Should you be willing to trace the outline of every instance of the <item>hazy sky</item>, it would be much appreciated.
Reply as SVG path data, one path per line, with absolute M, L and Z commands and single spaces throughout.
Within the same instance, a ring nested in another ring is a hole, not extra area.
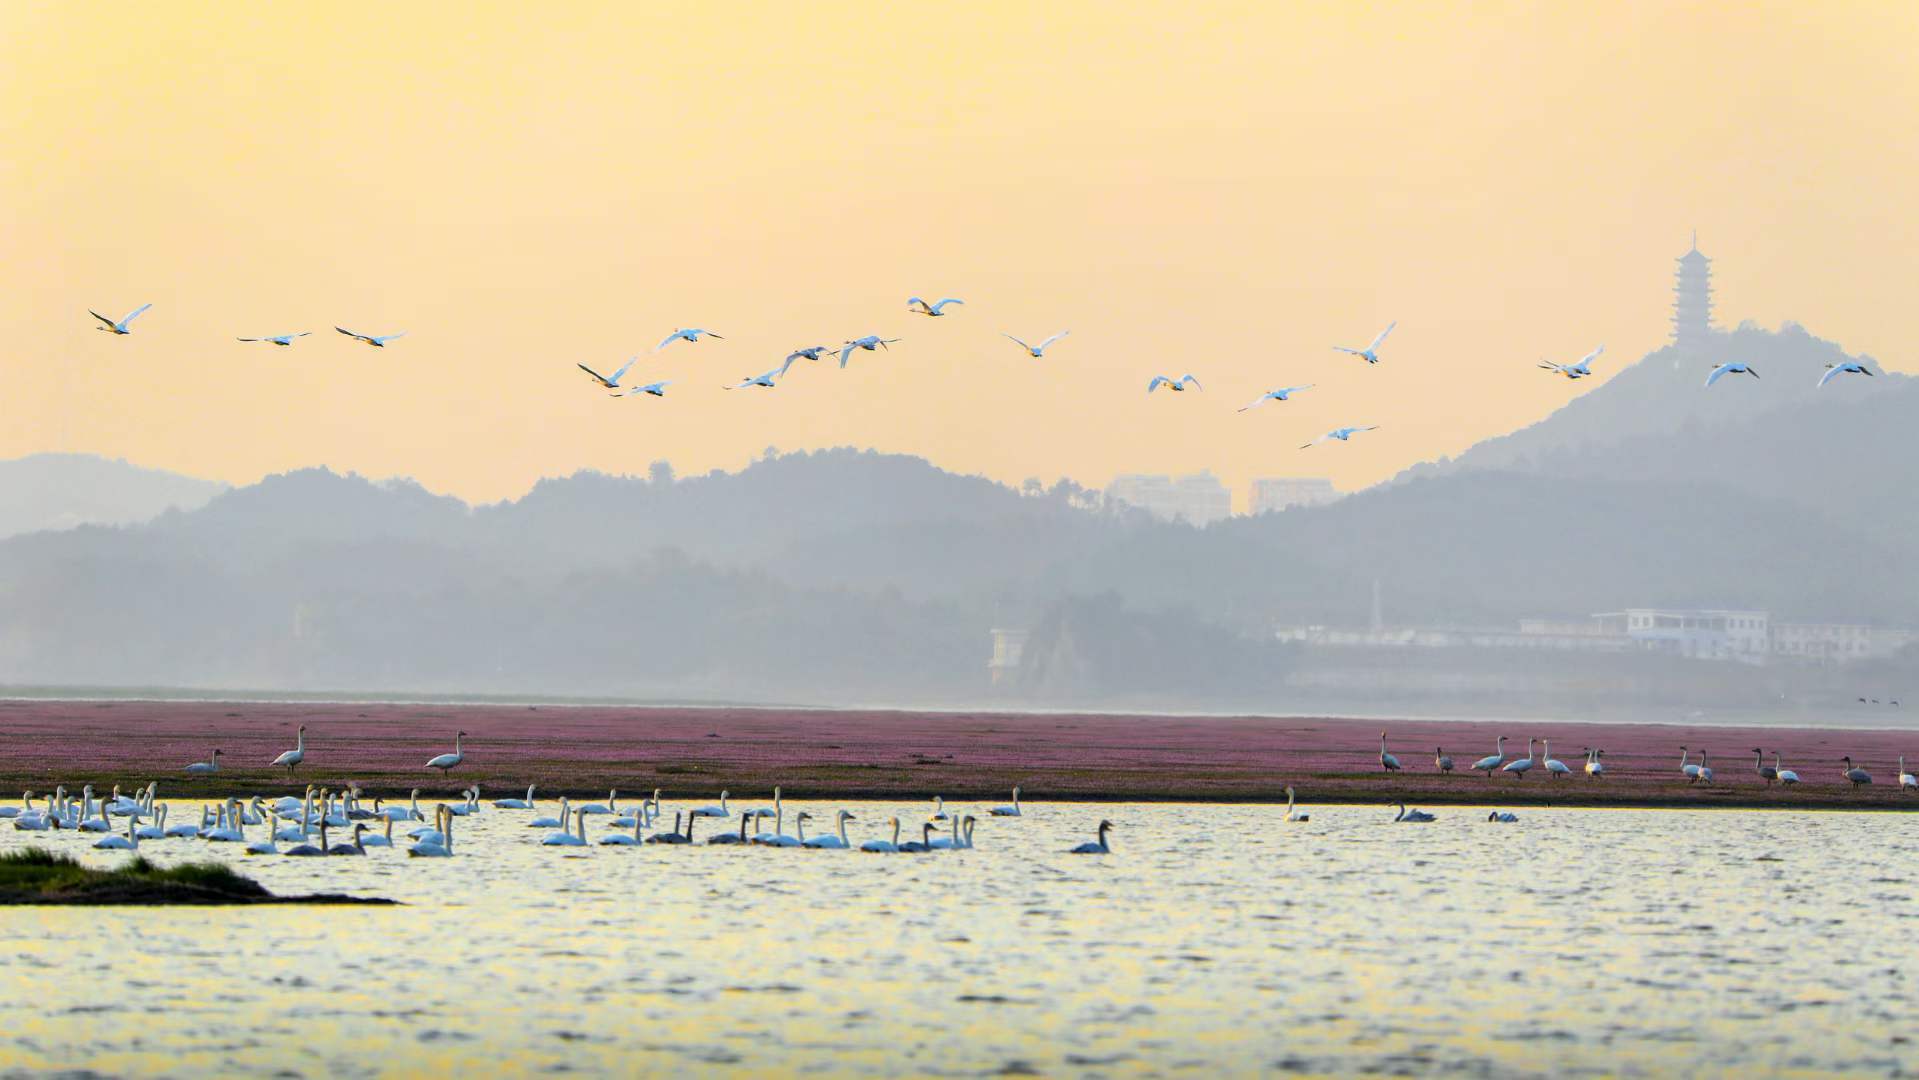
M 1350 488 L 1538 418 L 1581 389 L 1532 367 L 1606 343 L 1605 372 L 1664 341 L 1672 264 L 1694 226 L 1717 263 L 1721 322 L 1789 320 L 1910 371 L 1910 289 L 1919 276 L 1919 7 L 1910 3 L 1493 5 L 1209 4 L 760 4 L 531 5 L 500 15 L 461 5 L 91 5 L 13 2 L 0 7 L 0 207 L 8 252 L 0 271 L 0 317 L 11 373 L 0 455 L 79 449 L 232 481 L 319 463 L 490 500 L 579 467 L 636 472 L 663 456 L 684 472 L 739 465 L 767 446 L 870 445 L 1009 480 L 1211 468 L 1237 488 L 1254 475 L 1323 474 Z M 843 371 L 807 366 L 774 392 L 719 389 L 805 345 L 876 332 L 906 340 Z M 677 381 L 665 400 L 610 400 L 572 366 L 613 367 L 681 325 L 714 328 L 728 340 L 673 345 L 634 372 Z M 1391 318 L 1401 323 L 1377 368 L 1331 352 L 1331 343 L 1363 344 Z M 127 339 L 94 332 L 86 307 L 116 315 L 153 302 Z M 1042 336 L 1069 327 L 1074 334 L 1037 362 L 997 335 Z M 906 314 L 913 293 L 969 301 L 941 321 Z M 1264 388 L 1318 383 L 1291 403 L 1233 414 Z M 1205 393 L 1144 395 L 1149 376 L 1191 372 Z M 1295 448 L 1332 426 L 1384 425 L 1349 445 Z M 379 352 L 333 334 L 333 323 L 408 337 Z M 232 338 L 303 329 L 317 333 L 285 351 Z

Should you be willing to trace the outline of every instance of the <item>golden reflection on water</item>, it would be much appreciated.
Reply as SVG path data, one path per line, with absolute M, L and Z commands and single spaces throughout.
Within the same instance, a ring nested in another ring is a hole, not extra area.
M 342 1076 L 727 1070 L 829 1073 L 1212 1073 L 1398 1071 L 1514 1074 L 1881 1073 L 1899 1068 L 1915 995 L 1906 942 L 1915 915 L 1909 818 L 1891 814 L 1521 810 L 1518 825 L 1488 825 L 1484 809 L 1442 808 L 1435 824 L 1393 825 L 1378 807 L 1316 806 L 1311 824 L 1287 824 L 1265 807 L 1032 805 L 1020 820 L 980 819 L 975 850 L 912 856 L 721 847 L 541 848 L 527 812 L 486 809 L 456 826 L 456 858 L 425 861 L 374 849 L 367 860 L 243 857 L 236 846 L 175 839 L 141 845 L 158 862 L 224 857 L 279 892 L 344 891 L 403 899 L 405 908 L 0 909 L 0 990 L 9 1002 L 0 1058 L 27 1072 L 84 1068 L 115 1075 L 329 1074 Z M 91 835 L 17 832 L 0 824 L 0 851 L 38 843 L 108 866 L 125 856 L 90 851 Z M 878 834 L 889 813 L 917 822 L 925 806 L 854 805 L 853 842 Z M 1066 856 L 1102 816 L 1117 821 L 1110 857 Z M 787 804 L 805 810 L 825 822 L 838 804 Z

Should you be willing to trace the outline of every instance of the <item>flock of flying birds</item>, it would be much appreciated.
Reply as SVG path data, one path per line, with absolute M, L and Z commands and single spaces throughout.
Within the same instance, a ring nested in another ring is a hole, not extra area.
M 826 345 L 810 345 L 793 350 L 776 366 L 726 385 L 724 389 L 774 388 L 800 359 L 814 363 L 837 351 L 838 365 L 843 370 L 855 352 L 885 350 L 902 339 L 869 334 L 845 341 L 836 349 Z M 665 397 L 671 378 L 630 386 L 621 381 L 640 359 L 637 355 L 607 375 L 581 362 L 577 366 L 614 397 L 648 396 Z M 1564 364 L 1542 359 L 1537 366 L 1575 381 L 1593 375 L 1591 364 L 1605 351 L 1602 344 L 1576 362 Z M 1173 393 L 1205 389 L 1195 375 L 1188 373 L 1176 378 L 1156 373 L 1145 388 L 1150 395 L 1163 387 Z M 906 302 L 909 312 L 931 318 L 945 317 L 949 307 L 966 303 L 961 298 L 947 297 L 932 303 L 915 295 Z M 1380 362 L 1379 349 L 1396 327 L 1395 319 L 1364 348 L 1333 346 L 1333 350 L 1360 358 L 1370 366 Z M 103 325 L 95 328 L 116 335 L 130 335 L 132 322 L 153 305 L 147 303 L 117 321 L 90 309 L 89 313 Z M 663 338 L 652 350 L 656 354 L 678 340 L 695 344 L 703 338 L 723 339 L 723 335 L 703 328 L 680 328 Z M 1314 388 L 1314 383 L 1271 389 L 1236 411 L 1245 412 L 1272 401 L 1287 402 L 1294 395 Z M 1034 344 L 1008 333 L 1001 333 L 1034 359 L 1043 359 L 1047 349 L 1071 333 L 1064 329 Z M 1841 374 L 1873 376 L 1874 372 L 1859 361 L 1830 363 L 1816 385 L 1822 387 Z M 1303 450 L 1328 441 L 1348 442 L 1354 435 L 1378 429 L 1378 425 L 1338 427 L 1301 446 Z M 1760 375 L 1748 362 L 1732 361 L 1715 366 L 1703 382 L 1708 388 L 1728 374 Z M 335 325 L 338 333 L 377 349 L 405 335 L 405 331 L 373 336 Z M 237 338 L 240 342 L 265 343 L 286 348 L 311 331 Z

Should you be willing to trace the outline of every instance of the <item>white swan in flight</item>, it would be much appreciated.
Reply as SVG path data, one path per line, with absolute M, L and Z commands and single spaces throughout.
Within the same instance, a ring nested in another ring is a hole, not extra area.
M 723 336 L 702 328 L 685 328 L 678 329 L 663 339 L 656 347 L 656 352 L 676 340 L 683 340 L 694 344 L 703 336 L 724 340 Z
M 609 377 L 602 374 L 582 363 L 575 364 L 579 369 L 585 372 L 606 389 L 620 389 L 619 381 L 638 359 L 637 355 L 622 365 Z
M 88 308 L 89 313 L 104 324 L 94 329 L 119 335 L 131 334 L 130 325 L 134 319 L 150 308 L 153 304 L 149 303 L 143 305 L 123 318 L 116 321 Z
M 744 378 L 737 383 L 724 386 L 723 389 L 732 390 L 754 387 L 774 388 L 775 380 L 781 373 L 781 369 L 770 369 L 760 374 Z
M 208 761 L 192 763 L 185 767 L 183 771 L 189 775 L 209 775 L 219 772 L 218 758 L 222 755 L 223 751 L 217 748 L 212 751 Z
M 909 309 L 915 313 L 933 317 L 943 316 L 945 307 L 952 304 L 964 304 L 964 300 L 957 298 L 944 298 L 930 305 L 920 297 L 915 296 L 908 300 Z
M 336 325 L 335 330 L 345 335 L 374 347 L 385 347 L 387 342 L 407 335 L 405 331 L 379 336 L 361 334 Z
M 1023 816 L 1020 801 L 1021 789 L 1018 785 L 1012 789 L 1012 804 L 992 808 L 988 811 L 991 816 L 1012 817 Z
M 1344 427 L 1333 430 L 1300 447 L 1303 450 L 1330 440 L 1337 440 L 1343 442 L 1349 441 L 1352 435 L 1378 429 L 1378 424 L 1360 427 Z
M 1292 386 L 1275 389 L 1267 392 L 1247 405 L 1235 411 L 1243 412 L 1259 407 L 1269 401 L 1289 401 L 1292 394 L 1305 390 L 1313 388 L 1314 384 L 1308 384 L 1300 386 Z
M 1204 390 L 1196 377 L 1190 374 L 1186 374 L 1178 379 L 1173 379 L 1163 375 L 1155 375 L 1149 382 L 1147 389 L 1149 395 L 1162 385 L 1175 392 L 1183 392 L 1189 384 L 1195 389 Z
M 867 335 L 859 338 L 845 341 L 839 352 L 839 367 L 843 369 L 846 365 L 850 353 L 856 349 L 868 351 L 874 351 L 881 348 L 885 348 L 901 339 L 886 339 L 876 335 Z
M 833 351 L 830 346 L 818 345 L 797 349 L 787 355 L 780 370 L 782 375 L 795 362 L 801 358 L 815 363 L 820 360 L 823 354 Z
M 1839 375 L 1849 373 L 1861 374 L 1870 377 L 1874 376 L 1874 372 L 1859 362 L 1850 361 L 1844 363 L 1828 364 L 1826 372 L 1818 380 L 1817 387 L 1822 387 Z
M 295 338 L 309 336 L 311 332 L 304 332 L 258 337 L 237 337 L 236 341 L 245 342 L 269 343 L 277 346 L 286 347 L 291 345 Z
M 1341 346 L 1333 346 L 1334 350 L 1363 358 L 1369 364 L 1375 364 L 1380 361 L 1376 351 L 1396 326 L 1396 319 L 1379 333 L 1377 337 L 1364 349 L 1357 349 Z
M 271 764 L 276 767 L 283 766 L 287 768 L 290 778 L 293 774 L 295 767 L 304 762 L 304 736 L 305 724 L 298 727 L 296 748 L 285 752 L 275 758 Z
M 1032 358 L 1042 358 L 1046 348 L 1071 332 L 1067 330 L 1063 330 L 1043 340 L 1038 346 L 1034 346 L 1019 338 L 1003 331 L 1002 334 L 1021 346 Z
M 1114 827 L 1109 820 L 1102 820 L 1098 827 L 1098 837 L 1096 841 L 1083 843 L 1069 850 L 1069 853 L 1080 854 L 1105 854 L 1110 853 L 1110 846 L 1107 837 L 1108 832 Z
M 1496 750 L 1495 754 L 1478 760 L 1471 764 L 1470 769 L 1476 771 L 1481 770 L 1485 771 L 1490 779 L 1494 771 L 1500 767 L 1506 759 L 1503 750 L 1503 736 L 1498 736 L 1496 740 Z
M 464 731 L 456 731 L 456 747 L 454 751 L 436 756 L 426 762 L 425 767 L 439 769 L 444 773 L 460 764 L 464 758 L 462 743 Z
M 663 397 L 667 386 L 671 384 L 672 380 L 663 380 L 627 389 L 622 393 L 611 395 L 616 397 L 631 396 L 642 394 L 657 397 Z
M 1561 364 L 1550 361 L 1541 360 L 1538 366 L 1543 369 L 1551 370 L 1572 380 L 1592 375 L 1590 364 L 1603 353 L 1605 346 L 1601 345 L 1575 363 Z
M 1747 374 L 1759 379 L 1758 373 L 1747 362 L 1733 361 L 1719 365 L 1708 375 L 1703 386 L 1710 387 L 1723 376 L 1729 374 Z

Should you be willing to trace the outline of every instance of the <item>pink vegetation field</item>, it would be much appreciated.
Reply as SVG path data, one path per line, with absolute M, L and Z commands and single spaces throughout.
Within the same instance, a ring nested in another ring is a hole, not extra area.
M 1919 796 L 1899 791 L 1895 761 L 1904 752 L 1919 766 L 1919 739 L 1900 732 L 1648 725 L 1234 717 L 528 706 L 0 701 L 0 790 L 160 780 L 162 793 L 284 791 L 297 784 L 358 782 L 371 794 L 419 788 L 438 795 L 477 781 L 488 798 L 536 782 L 549 794 L 663 789 L 670 797 L 759 794 L 779 783 L 789 796 L 1002 798 L 1017 783 L 1031 800 L 1130 799 L 1279 800 L 1287 783 L 1314 801 L 1524 802 L 1605 805 L 1919 806 Z M 1466 773 L 1469 763 L 1492 752 L 1495 735 L 1506 735 L 1508 756 L 1524 757 L 1527 737 L 1547 738 L 1574 775 L 1554 781 L 1538 766 L 1523 779 Z M 1753 769 L 1754 747 L 1779 751 L 1804 782 L 1789 788 L 1766 785 Z M 1707 751 L 1716 777 L 1711 785 L 1687 783 L 1679 770 L 1681 746 Z M 307 756 L 293 782 L 268 765 L 307 726 Z M 452 749 L 455 730 L 465 730 L 465 762 L 448 777 L 423 767 L 426 759 Z M 180 769 L 223 749 L 218 779 L 190 780 Z M 1584 746 L 1604 747 L 1607 778 L 1589 781 L 1582 769 Z M 1847 754 L 1873 774 L 1874 784 L 1857 788 L 1841 775 Z M 1403 769 L 1387 774 L 1377 760 L 1382 726 Z M 1438 774 L 1432 759 L 1442 745 L 1458 766 L 1454 775 Z

